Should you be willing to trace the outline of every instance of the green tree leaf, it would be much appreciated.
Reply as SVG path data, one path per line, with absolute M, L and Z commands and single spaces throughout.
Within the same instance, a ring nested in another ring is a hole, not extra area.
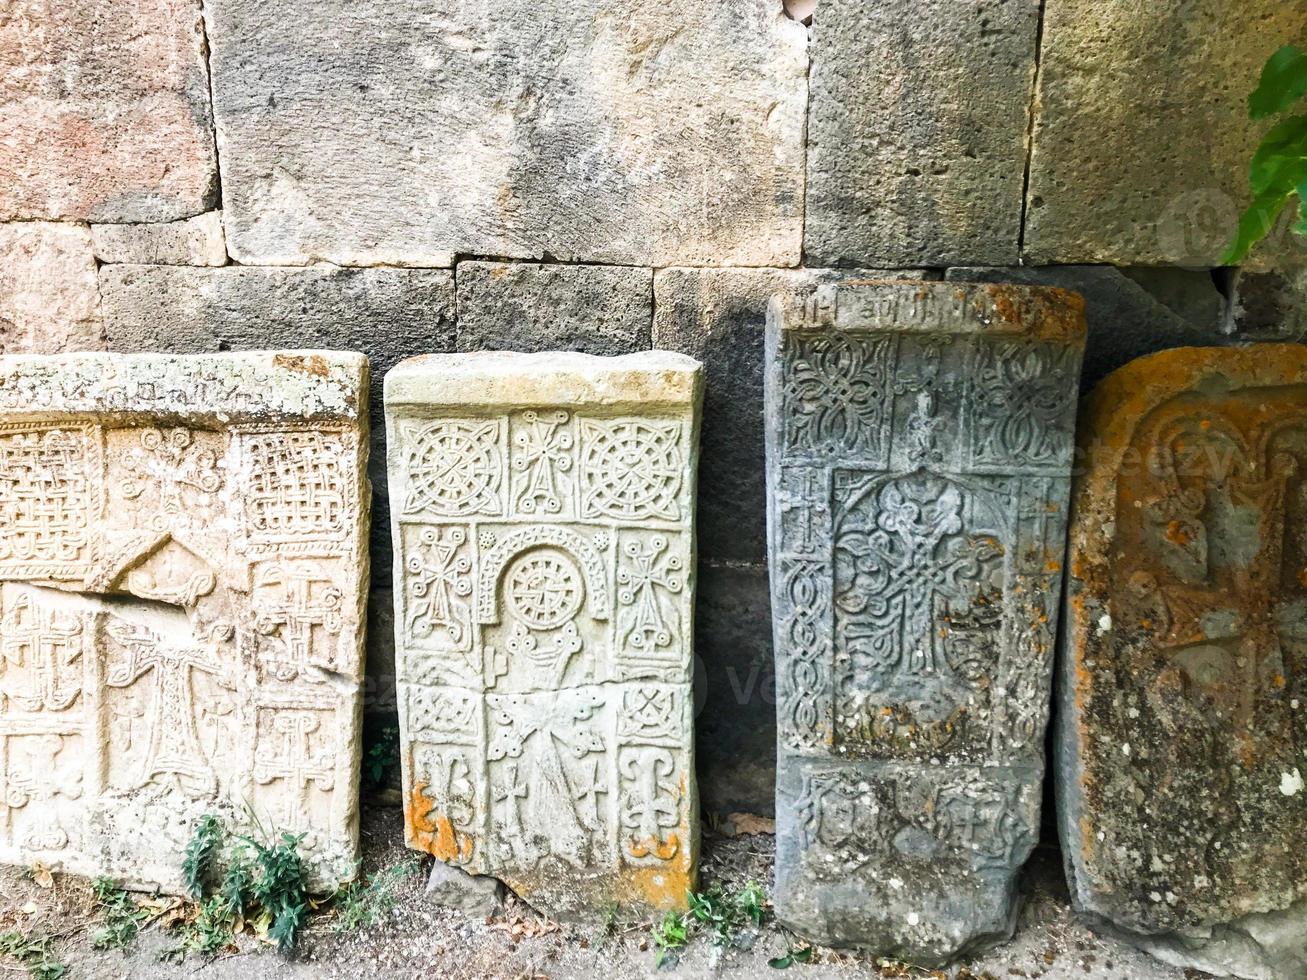
M 1307 93 L 1307 53 L 1293 45 L 1287 45 L 1272 55 L 1264 67 L 1258 87 L 1248 98 L 1249 115 L 1253 119 L 1263 119 L 1287 110 Z
M 1250 187 L 1256 197 L 1273 192 L 1290 193 L 1307 178 L 1307 116 L 1295 116 L 1281 122 L 1266 134 L 1254 155 L 1249 170 Z
M 1236 265 L 1246 257 L 1254 245 L 1269 233 L 1290 199 L 1290 193 L 1268 193 L 1257 198 L 1241 217 L 1235 239 L 1222 260 L 1222 265 Z

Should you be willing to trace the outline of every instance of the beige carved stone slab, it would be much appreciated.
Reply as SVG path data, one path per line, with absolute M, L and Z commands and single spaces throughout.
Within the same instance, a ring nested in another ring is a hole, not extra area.
M 357 848 L 357 764 L 369 489 L 365 479 L 367 360 L 358 354 L 307 351 L 189 356 L 92 354 L 0 357 L 0 860 L 114 877 L 131 885 L 179 891 L 184 848 L 201 814 L 217 813 L 235 830 L 300 833 L 312 883 L 324 887 L 352 875 Z
M 559 916 L 616 905 L 646 911 L 683 906 L 695 879 L 697 812 L 692 745 L 692 619 L 695 563 L 693 529 L 701 365 L 683 354 L 647 352 L 608 359 L 571 353 L 434 355 L 406 360 L 387 375 L 385 387 L 395 564 L 397 659 L 408 843 L 475 874 L 498 876 L 539 908 Z

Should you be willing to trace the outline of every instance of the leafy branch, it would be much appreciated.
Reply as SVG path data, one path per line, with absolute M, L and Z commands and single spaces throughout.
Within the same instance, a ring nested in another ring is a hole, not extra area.
M 1223 264 L 1234 265 L 1243 260 L 1255 244 L 1268 235 L 1285 209 L 1295 199 L 1307 200 L 1307 113 L 1283 118 L 1264 136 L 1250 163 L 1249 181 L 1254 201 L 1241 217 L 1235 238 L 1223 259 Z M 1307 52 L 1289 44 L 1273 54 L 1264 67 L 1259 84 L 1248 100 L 1249 117 L 1254 120 L 1268 119 L 1288 113 L 1307 95 Z M 1295 233 L 1307 237 L 1307 208 L 1302 208 L 1292 229 Z

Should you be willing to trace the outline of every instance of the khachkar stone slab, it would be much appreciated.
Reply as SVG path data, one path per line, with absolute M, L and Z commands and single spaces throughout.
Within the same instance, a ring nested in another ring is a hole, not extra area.
M 201 814 L 217 813 L 235 830 L 281 832 L 301 833 L 312 885 L 326 888 L 353 874 L 356 851 L 363 600 L 367 584 L 366 359 L 358 354 L 300 351 L 192 356 L 94 354 L 0 357 L 0 861 L 115 877 L 132 885 L 180 891 L 184 849 Z
M 697 868 L 697 808 L 692 744 L 692 617 L 695 577 L 693 529 L 701 366 L 683 354 L 647 352 L 610 358 L 565 353 L 433 355 L 403 361 L 385 379 L 394 547 L 396 648 L 407 842 L 473 874 L 496 876 L 550 915 L 577 915 L 618 905 L 645 911 L 683 907 Z
M 930 965 L 1008 936 L 1014 923 L 1016 874 L 1038 838 L 1043 759 L 1079 371 L 1084 341 L 1083 305 L 1078 296 L 1057 289 L 935 283 L 825 285 L 773 301 L 768 320 L 766 377 L 769 550 L 776 663 L 778 734 L 776 909 L 783 923 L 822 943 L 865 946 L 886 955 Z
M 1180 348 L 1135 361 L 1106 378 L 1088 402 L 1081 429 L 1087 467 L 1075 490 L 1056 758 L 1061 836 L 1075 906 L 1168 960 L 1218 974 L 1287 980 L 1307 976 L 1307 585 L 1307 347 L 1269 344 L 1244 349 Z

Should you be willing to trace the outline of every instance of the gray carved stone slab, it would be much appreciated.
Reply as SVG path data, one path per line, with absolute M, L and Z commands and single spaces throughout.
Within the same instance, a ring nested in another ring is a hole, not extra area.
M 405 360 L 385 377 L 394 548 L 396 645 L 407 841 L 474 875 L 493 875 L 552 916 L 579 916 L 617 905 L 645 912 L 684 907 L 696 871 L 698 806 L 693 772 L 692 623 L 695 571 L 693 530 L 701 365 L 683 354 L 648 352 L 610 358 L 563 353 L 432 355 Z
M 1079 370 L 1084 344 L 1083 304 L 1076 295 L 1055 289 L 935 283 L 820 285 L 796 297 L 774 299 L 768 320 L 766 389 L 769 552 L 777 674 L 778 750 L 776 906 L 780 921 L 821 943 L 863 946 L 894 957 L 932 965 L 1009 936 L 1014 923 L 1016 875 L 1038 836 L 1043 760 Z
M 202 814 L 215 813 L 236 833 L 304 833 L 300 846 L 313 887 L 330 889 L 355 873 L 367 522 L 367 361 L 361 354 L 288 351 L 188 356 L 97 354 L 0 357 L 0 861 L 112 877 L 131 886 L 182 892 L 184 851 Z

